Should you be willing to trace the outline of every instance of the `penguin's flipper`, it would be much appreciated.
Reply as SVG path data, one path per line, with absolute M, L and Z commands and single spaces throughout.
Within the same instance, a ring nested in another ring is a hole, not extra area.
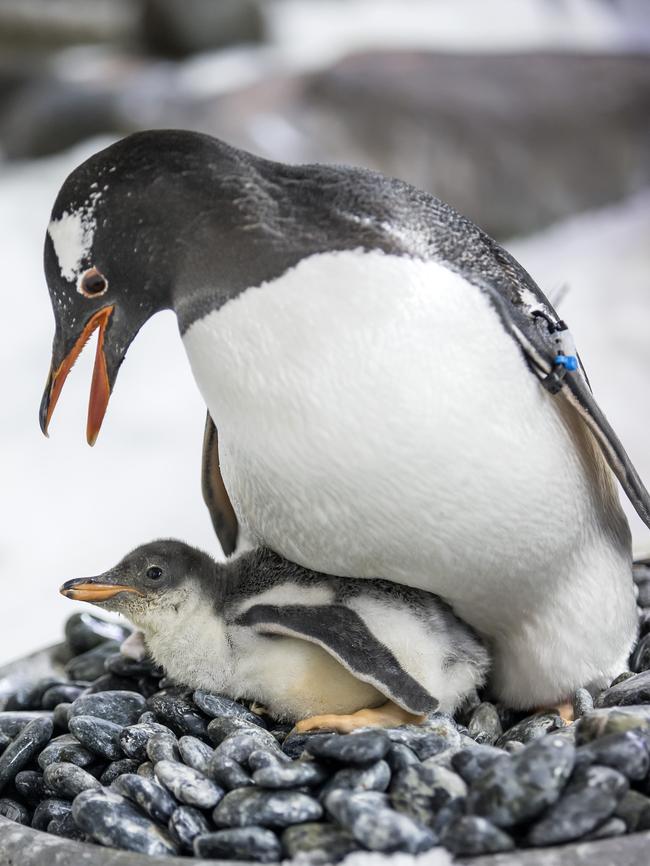
M 220 470 L 217 430 L 208 411 L 206 418 L 203 445 L 202 470 L 202 492 L 205 503 L 210 513 L 213 526 L 225 555 L 230 556 L 234 551 L 236 546 L 239 528 L 237 518 L 225 487 Z
M 318 645 L 330 654 L 357 679 L 369 683 L 388 698 L 410 713 L 421 715 L 434 711 L 440 703 L 403 668 L 390 650 L 376 638 L 356 612 L 342 605 L 336 604 L 315 606 L 299 605 L 284 605 L 280 606 L 260 604 L 249 608 L 236 619 L 236 624 L 251 627 L 261 634 L 283 635 L 302 639 Z
M 587 376 L 566 325 L 559 317 L 550 302 L 521 265 L 509 254 L 492 241 L 492 254 L 502 273 L 502 279 L 477 280 L 483 289 L 489 296 L 506 330 L 518 344 L 530 368 L 549 391 L 570 402 L 590 429 L 604 457 L 641 519 L 650 529 L 650 494 L 644 485 L 619 439 L 593 396 Z

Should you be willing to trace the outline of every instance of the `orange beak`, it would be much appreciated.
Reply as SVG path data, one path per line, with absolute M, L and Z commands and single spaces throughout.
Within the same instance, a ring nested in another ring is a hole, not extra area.
M 94 603 L 105 601 L 122 592 L 129 592 L 141 595 L 143 594 L 133 587 L 123 585 L 95 582 L 91 579 L 84 578 L 67 581 L 60 588 L 60 593 L 67 598 Z
M 50 421 L 65 381 L 76 360 L 94 331 L 99 329 L 89 402 L 87 425 L 87 440 L 90 446 L 94 445 L 102 423 L 110 397 L 110 387 L 104 350 L 104 337 L 107 324 L 114 309 L 113 304 L 99 310 L 90 318 L 72 349 L 56 370 L 50 370 L 41 407 L 41 428 L 46 437 Z

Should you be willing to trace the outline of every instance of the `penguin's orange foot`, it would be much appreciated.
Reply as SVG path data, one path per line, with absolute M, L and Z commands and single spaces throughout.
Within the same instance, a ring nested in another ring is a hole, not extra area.
M 575 719 L 573 707 L 572 703 L 564 702 L 550 706 L 538 707 L 535 712 L 540 713 L 556 712 L 566 724 L 571 724 Z
M 367 727 L 394 727 L 406 724 L 422 724 L 427 716 L 410 713 L 390 700 L 388 702 L 376 708 L 363 709 L 348 715 L 329 714 L 316 716 L 305 719 L 296 724 L 292 733 L 304 733 L 319 730 L 331 731 L 343 734 L 350 733 L 355 730 Z

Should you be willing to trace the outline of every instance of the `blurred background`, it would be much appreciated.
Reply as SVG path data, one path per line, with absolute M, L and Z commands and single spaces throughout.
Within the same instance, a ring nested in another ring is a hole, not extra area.
M 218 546 L 201 500 L 199 479 L 204 409 L 188 367 L 171 312 L 150 321 L 130 349 L 96 447 L 89 449 L 84 434 L 93 351 L 86 350 L 68 381 L 46 441 L 38 430 L 37 412 L 49 362 L 54 321 L 42 272 L 42 245 L 52 203 L 63 178 L 84 158 L 123 134 L 151 127 L 183 127 L 211 133 L 269 158 L 292 162 L 329 161 L 365 165 L 403 178 L 438 195 L 475 220 L 519 258 L 569 322 L 599 400 L 645 480 L 650 483 L 649 420 L 650 372 L 650 2 L 644 0 L 305 0 L 0 0 L 0 663 L 59 638 L 62 622 L 76 607 L 56 594 L 62 580 L 104 571 L 135 545 L 162 536 L 178 536 L 218 555 Z M 650 551 L 650 534 L 626 504 L 638 551 Z

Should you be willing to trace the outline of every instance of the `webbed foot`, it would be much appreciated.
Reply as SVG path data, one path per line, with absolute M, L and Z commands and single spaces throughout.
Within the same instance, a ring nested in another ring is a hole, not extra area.
M 304 733 L 319 730 L 325 730 L 345 734 L 361 728 L 370 727 L 394 727 L 406 724 L 422 724 L 427 716 L 410 713 L 390 700 L 379 707 L 363 709 L 347 715 L 328 714 L 310 717 L 300 721 L 295 726 L 292 733 Z

